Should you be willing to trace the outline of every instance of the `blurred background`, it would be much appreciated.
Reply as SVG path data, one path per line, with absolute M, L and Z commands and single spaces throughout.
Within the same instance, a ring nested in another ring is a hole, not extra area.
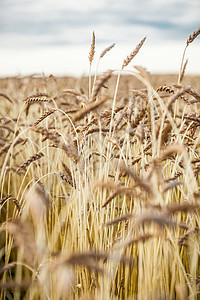
M 99 68 L 100 72 L 110 69 L 119 69 L 125 57 L 131 52 L 144 36 L 147 36 L 147 40 L 139 53 L 128 67 L 130 69 L 134 65 L 141 65 L 145 67 L 152 73 L 178 73 L 184 48 L 189 35 L 200 26 L 200 0 L 194 0 L 108 0 L 65 0 L 0 0 L 0 76 L 6 76 L 23 75 L 43 72 L 47 75 L 87 75 L 89 68 L 88 53 L 89 53 L 93 29 L 96 36 L 96 52 L 93 67 L 94 72 L 98 57 L 103 49 L 113 43 L 117 44 L 102 60 Z M 200 36 L 188 48 L 186 55 L 189 59 L 186 74 L 200 74 Z

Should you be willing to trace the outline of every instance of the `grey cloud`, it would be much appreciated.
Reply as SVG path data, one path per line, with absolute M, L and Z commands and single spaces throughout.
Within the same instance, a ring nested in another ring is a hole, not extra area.
M 180 40 L 184 39 L 195 30 L 199 26 L 200 4 L 200 0 L 171 0 L 160 2 L 156 0 L 145 0 L 141 1 L 135 0 L 113 1 L 115 0 L 104 1 L 101 8 L 93 6 L 93 8 L 86 11 L 67 9 L 67 4 L 63 2 L 63 8 L 60 1 L 56 7 L 56 1 L 44 11 L 44 6 L 40 6 L 41 0 L 34 1 L 30 0 L 26 1 L 19 0 L 17 1 L 1 0 L 0 5 L 0 35 L 6 39 L 6 36 L 18 35 L 25 36 L 30 39 L 31 36 L 38 37 L 38 43 L 43 44 L 55 44 L 59 45 L 73 43 L 79 38 L 79 42 L 87 43 L 91 40 L 89 34 L 92 28 L 97 28 L 101 31 L 100 27 L 105 28 L 104 36 L 99 36 L 99 41 L 113 41 L 111 35 L 117 36 L 115 31 L 118 30 L 121 34 L 116 42 L 126 42 L 127 35 L 126 31 L 136 36 L 139 33 L 134 30 L 139 29 L 142 31 L 147 30 L 147 34 L 151 33 L 151 38 L 162 39 Z M 78 38 L 73 38 L 71 34 L 75 34 Z M 37 38 L 32 42 L 37 44 Z

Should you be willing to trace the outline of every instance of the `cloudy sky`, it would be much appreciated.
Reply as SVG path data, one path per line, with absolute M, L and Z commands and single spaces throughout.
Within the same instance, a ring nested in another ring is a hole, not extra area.
M 96 57 L 106 47 L 115 42 L 115 48 L 105 57 L 100 66 L 100 70 L 111 68 L 115 69 L 120 68 L 123 59 L 131 52 L 144 36 L 148 36 L 145 44 L 134 63 L 145 66 L 152 72 L 178 72 L 181 58 L 185 43 L 189 35 L 200 26 L 200 0 L 194 0 L 79 0 L 0 0 L 0 75 L 7 75 L 22 74 L 38 72 L 52 73 L 56 75 L 61 74 L 70 74 L 79 75 L 88 72 L 88 55 L 93 29 L 96 36 Z M 188 68 L 188 73 L 200 73 L 200 37 L 189 47 L 187 54 L 189 59 Z

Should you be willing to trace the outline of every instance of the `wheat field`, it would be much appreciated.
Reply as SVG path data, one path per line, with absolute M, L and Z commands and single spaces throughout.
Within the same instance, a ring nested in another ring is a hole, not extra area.
M 123 61 L 121 71 L 109 70 L 98 76 L 98 65 L 108 51 L 112 51 L 114 44 L 104 50 L 100 55 L 95 75 L 91 75 L 95 50 L 95 34 L 93 33 L 91 48 L 89 54 L 89 76 L 77 78 L 68 77 L 40 76 L 12 77 L 0 79 L 0 178 L 0 299 L 7 299 L 198 299 L 200 283 L 200 240 L 199 236 L 200 222 L 199 210 L 200 206 L 199 174 L 200 170 L 199 150 L 200 146 L 199 128 L 200 124 L 200 76 L 187 76 L 185 54 L 188 47 L 200 33 L 200 28 L 187 39 L 180 69 L 173 75 L 151 75 L 144 67 L 138 66 L 133 67 L 135 57 L 145 42 L 145 37 Z

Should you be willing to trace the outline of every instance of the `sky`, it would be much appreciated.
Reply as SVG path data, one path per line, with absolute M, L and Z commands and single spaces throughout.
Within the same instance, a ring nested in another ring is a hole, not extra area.
M 180 66 L 182 54 L 188 37 L 192 32 L 200 27 L 200 0 L 82 0 L 0 0 L 0 76 L 40 73 L 59 75 L 82 75 L 88 73 L 89 65 L 88 57 L 93 31 L 96 37 L 96 55 L 93 64 L 93 72 L 96 66 L 99 55 L 103 49 L 113 43 L 117 45 L 102 60 L 99 66 L 99 71 L 104 71 L 108 69 L 120 69 L 124 59 L 146 35 L 147 39 L 140 52 L 129 67 L 130 69 L 134 64 L 143 66 L 153 73 L 178 73 Z M 200 74 L 200 36 L 187 49 L 188 65 L 188 74 Z

